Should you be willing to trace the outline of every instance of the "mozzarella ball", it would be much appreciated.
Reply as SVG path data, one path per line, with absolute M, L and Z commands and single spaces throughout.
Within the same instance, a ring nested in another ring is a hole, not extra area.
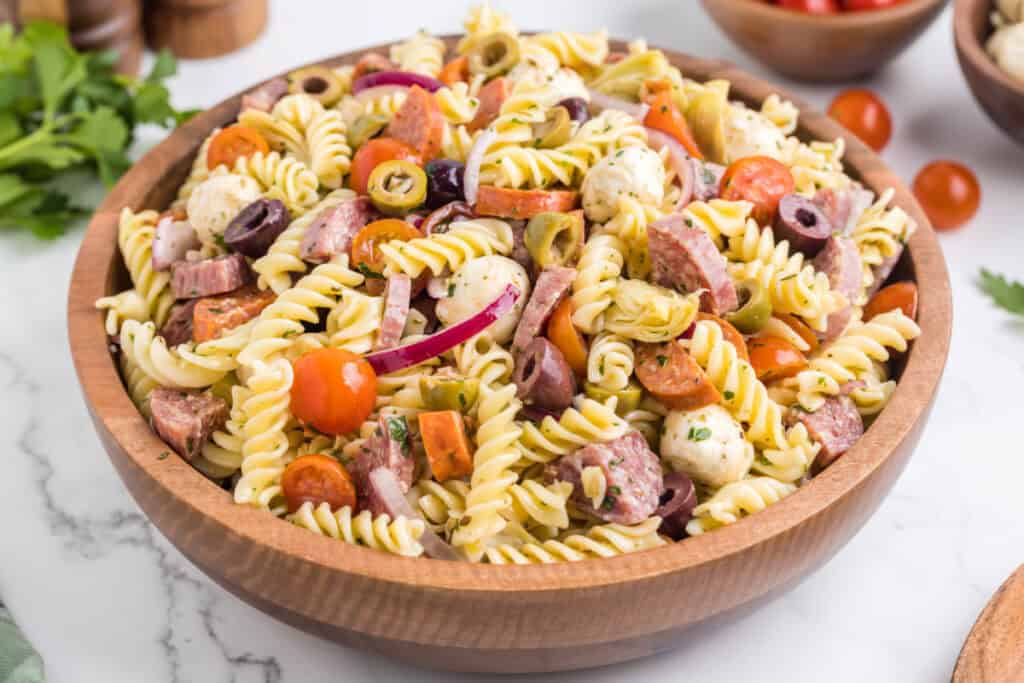
M 779 159 L 785 136 L 779 128 L 759 113 L 737 104 L 729 105 L 725 121 L 726 157 L 729 162 L 745 157 L 761 155 Z
M 986 48 L 990 55 L 996 63 L 1007 75 L 1016 80 L 1024 83 L 1024 22 L 999 28 L 986 44 Z
M 741 479 L 748 473 L 754 458 L 754 446 L 745 439 L 741 425 L 720 405 L 710 405 L 700 409 L 691 411 L 671 411 L 666 418 L 660 444 L 661 456 L 673 470 L 685 473 L 695 480 L 717 488 Z
M 435 310 L 439 320 L 447 327 L 471 317 L 498 298 L 509 283 L 515 285 L 521 294 L 511 310 L 486 329 L 497 343 L 505 343 L 511 340 L 530 293 L 530 280 L 526 271 L 519 263 L 498 254 L 469 260 L 448 279 L 447 296 L 438 300 Z
M 656 152 L 645 146 L 631 146 L 613 152 L 599 161 L 587 172 L 582 185 L 582 202 L 587 219 L 601 224 L 611 219 L 617 211 L 618 201 L 621 196 L 631 196 L 644 205 L 661 205 L 664 199 L 664 188 L 666 181 L 666 172 L 661 158 Z
M 231 174 L 219 174 L 211 177 L 196 187 L 188 200 L 187 209 L 189 220 L 200 240 L 205 244 L 216 244 L 228 225 L 242 209 L 260 198 L 262 194 L 259 184 L 250 177 Z

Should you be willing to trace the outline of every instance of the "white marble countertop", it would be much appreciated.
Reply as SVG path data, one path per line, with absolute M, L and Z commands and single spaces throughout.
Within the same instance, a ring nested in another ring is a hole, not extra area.
M 907 180 L 929 159 L 948 157 L 968 162 L 980 177 L 985 199 L 974 224 L 941 238 L 953 279 L 956 314 L 952 352 L 932 419 L 912 462 L 879 512 L 835 559 L 797 588 L 741 622 L 695 630 L 684 648 L 662 656 L 594 671 L 533 679 L 572 681 L 756 680 L 761 681 L 947 681 L 963 639 L 991 593 L 1024 559 L 1024 508 L 1020 389 L 1024 384 L 1024 324 L 995 309 L 974 287 L 981 265 L 1024 279 L 1024 232 L 1020 211 L 1024 153 L 992 126 L 972 100 L 955 61 L 949 9 L 905 56 L 866 84 L 883 94 L 895 116 L 896 132 L 884 156 Z M 318 640 L 272 620 L 212 584 L 157 533 L 129 498 L 95 436 L 78 389 L 67 349 L 64 308 L 69 273 L 82 232 L 81 226 L 55 243 L 42 243 L 19 233 L 0 233 L 0 447 L 5 463 L 0 485 L 0 596 L 42 653 L 52 683 L 402 681 L 480 680 L 422 671 Z M 285 67 L 409 33 L 422 26 L 436 32 L 456 31 L 466 7 L 462 2 L 290 2 L 275 0 L 269 30 L 256 44 L 227 58 L 184 63 L 171 88 L 180 106 L 204 106 Z M 503 2 L 522 27 L 609 28 L 611 33 L 735 62 L 757 74 L 771 76 L 730 45 L 693 0 L 520 0 Z M 786 85 L 818 106 L 825 106 L 837 88 Z

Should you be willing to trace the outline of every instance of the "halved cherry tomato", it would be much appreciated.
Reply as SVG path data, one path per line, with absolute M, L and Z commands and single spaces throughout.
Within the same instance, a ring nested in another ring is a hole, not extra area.
M 348 506 L 354 509 L 356 504 L 356 489 L 348 472 L 338 461 L 329 456 L 321 454 L 312 454 L 298 457 L 286 467 L 282 476 L 281 485 L 290 513 L 296 512 L 304 503 L 309 502 L 316 506 L 325 502 L 329 505 L 332 511 Z
M 464 55 L 449 61 L 441 70 L 437 78 L 446 85 L 451 86 L 459 82 L 468 82 L 470 73 L 469 69 L 468 56 Z
M 405 100 L 392 119 L 384 134 L 405 143 L 415 150 L 424 161 L 430 161 L 440 154 L 446 122 L 439 103 L 432 93 L 415 84 L 409 89 Z
M 837 0 L 778 0 L 777 5 L 783 8 L 802 12 L 810 14 L 831 14 L 838 13 L 840 10 Z
M 733 201 L 741 200 L 753 203 L 752 217 L 761 225 L 771 225 L 782 197 L 793 192 L 795 188 L 795 182 L 789 169 L 779 161 L 766 156 L 750 156 L 738 160 L 729 165 L 720 181 L 720 195 L 722 199 Z
M 791 314 L 775 314 L 775 317 L 787 325 L 799 336 L 807 343 L 811 352 L 817 350 L 819 346 L 819 341 L 817 336 L 809 326 L 797 317 Z
M 890 114 L 884 102 L 871 91 L 864 89 L 849 89 L 838 94 L 832 102 L 828 110 L 830 116 L 856 135 L 875 151 L 881 151 L 889 141 L 892 131 L 892 123 Z
M 507 79 L 503 77 L 498 77 L 487 83 L 479 92 L 479 104 L 476 114 L 466 127 L 471 133 L 487 127 L 499 116 L 501 108 L 511 91 L 510 85 Z
M 540 213 L 551 212 L 566 213 L 576 209 L 580 195 L 577 191 L 561 190 L 519 190 L 484 185 L 479 187 L 475 210 L 477 214 L 515 219 L 529 219 Z
M 663 344 L 643 344 L 638 346 L 637 355 L 636 375 L 639 381 L 650 393 L 669 407 L 678 410 L 692 410 L 722 401 L 722 396 L 705 372 L 677 340 Z
M 698 312 L 697 317 L 698 320 L 707 320 L 712 322 L 719 326 L 722 331 L 724 339 L 733 344 L 736 349 L 738 356 L 749 361 L 749 355 L 746 342 L 742 334 L 730 323 L 721 317 L 711 314 L 703 312 Z
M 781 338 L 766 336 L 751 339 L 748 344 L 751 364 L 754 368 L 757 376 L 762 382 L 768 382 L 793 376 L 807 367 L 807 361 L 804 355 L 794 346 Z
M 582 376 L 586 375 L 588 353 L 587 344 L 571 320 L 573 311 L 571 300 L 567 298 L 557 307 L 547 323 L 547 337 L 562 353 L 570 366 L 577 375 Z
M 863 312 L 863 320 L 868 321 L 880 314 L 897 309 L 901 310 L 904 314 L 912 319 L 916 318 L 918 302 L 918 290 L 916 284 L 910 281 L 903 281 L 886 286 L 877 292 L 866 305 Z
M 452 478 L 468 476 L 473 473 L 473 463 L 471 451 L 465 431 L 463 418 L 459 413 L 452 410 L 419 413 L 418 419 L 422 441 L 431 471 L 436 481 L 442 482 Z
M 855 11 L 874 10 L 885 9 L 900 4 L 904 0 L 841 0 L 842 7 L 844 11 Z
M 937 230 L 946 230 L 960 227 L 974 216 L 980 204 L 981 192 L 977 178 L 969 168 L 956 162 L 947 160 L 940 160 L 929 163 L 914 178 L 913 191 L 932 224 Z
M 350 187 L 359 194 L 366 195 L 369 176 L 378 165 L 385 162 L 395 160 L 409 161 L 418 165 L 422 163 L 420 155 L 413 149 L 404 143 L 389 137 L 373 138 L 359 148 L 352 160 L 350 175 Z
M 254 284 L 222 295 L 201 298 L 197 301 L 193 311 L 193 341 L 199 343 L 218 338 L 226 331 L 233 329 L 256 317 L 277 298 L 272 290 L 258 290 Z
M 650 109 L 643 122 L 645 126 L 664 132 L 679 142 L 691 156 L 703 160 L 704 156 L 698 146 L 689 127 L 686 119 L 673 102 L 671 90 L 661 90 L 648 97 L 648 102 Z
M 323 348 L 308 352 L 293 362 L 294 377 L 291 392 L 291 412 L 302 423 L 311 425 L 324 434 L 339 435 L 354 431 L 366 420 L 375 406 L 376 398 L 377 377 L 371 365 L 359 355 L 338 348 Z
M 382 274 L 384 265 L 383 258 L 378 246 L 393 240 L 407 241 L 424 236 L 418 230 L 406 221 L 399 219 L 382 219 L 368 224 L 357 233 L 353 239 L 351 247 L 351 258 L 352 266 L 369 277 Z
M 269 146 L 266 140 L 255 129 L 240 124 L 236 124 L 223 129 L 213 138 L 207 150 L 207 168 L 212 171 L 222 164 L 232 168 L 238 158 L 245 157 L 260 153 L 265 155 L 269 153 Z

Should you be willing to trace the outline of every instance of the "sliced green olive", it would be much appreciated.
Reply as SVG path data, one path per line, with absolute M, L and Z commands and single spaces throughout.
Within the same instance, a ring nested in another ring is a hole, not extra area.
M 461 413 L 466 413 L 475 402 L 479 391 L 479 380 L 475 378 L 464 378 L 422 377 L 420 381 L 420 389 L 426 406 L 431 410 L 454 410 Z
M 339 101 L 344 93 L 344 87 L 340 78 L 332 70 L 319 66 L 314 66 L 292 72 L 289 76 L 291 81 L 290 92 L 296 94 L 304 93 L 314 98 L 326 107 L 332 106 Z
M 584 391 L 587 397 L 602 403 L 612 397 L 617 398 L 616 412 L 621 416 L 638 408 L 642 397 L 643 391 L 640 385 L 631 381 L 626 388 L 619 390 L 609 390 L 587 381 L 584 385 Z
M 720 93 L 708 90 L 695 97 L 689 104 L 686 113 L 686 119 L 694 135 L 695 141 L 708 160 L 715 163 L 724 164 L 726 155 L 725 120 L 728 105 L 726 100 Z
M 393 160 L 378 164 L 371 173 L 368 182 L 368 193 L 372 202 L 382 213 L 393 216 L 405 214 L 422 204 L 427 195 L 427 177 L 423 169 L 411 162 L 403 160 Z
M 508 33 L 499 31 L 483 37 L 480 41 L 468 54 L 470 71 L 475 75 L 483 75 L 489 78 L 501 75 L 509 71 L 519 61 L 520 51 L 517 38 Z
M 744 334 L 755 334 L 764 327 L 772 316 L 773 309 L 769 293 L 758 281 L 752 279 L 741 282 L 737 287 L 740 306 L 736 311 L 725 315 L 725 319 Z
M 584 228 L 581 216 L 566 213 L 546 212 L 535 215 L 528 223 L 524 238 L 526 246 L 535 264 L 541 269 L 550 266 L 566 265 L 573 261 L 583 244 Z
M 389 118 L 382 114 L 376 114 L 372 113 L 362 115 L 357 118 L 349 129 L 347 135 L 349 144 L 353 149 L 357 149 L 373 138 L 380 134 L 386 127 L 389 122 Z
M 573 121 L 567 108 L 562 106 L 556 106 L 548 110 L 543 122 L 533 124 L 531 128 L 535 147 L 542 148 L 554 148 L 566 144 L 570 139 Z

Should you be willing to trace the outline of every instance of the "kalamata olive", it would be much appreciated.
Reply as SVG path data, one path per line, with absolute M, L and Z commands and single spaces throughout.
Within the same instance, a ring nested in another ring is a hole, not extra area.
M 546 409 L 560 411 L 569 406 L 576 391 L 575 377 L 562 352 L 552 343 L 543 337 L 537 337 L 524 349 L 517 359 L 514 381 L 518 388 L 517 395 L 528 403 Z
M 587 122 L 590 116 L 587 102 L 582 97 L 571 97 L 558 102 L 558 106 L 564 107 L 568 112 L 571 119 L 581 125 Z
M 425 168 L 428 180 L 428 188 L 427 207 L 433 209 L 437 209 L 446 204 L 464 199 L 464 181 L 465 165 L 461 162 L 450 159 L 438 159 L 428 163 Z
M 472 207 L 463 201 L 454 201 L 444 205 L 428 214 L 421 224 L 417 227 L 426 235 L 443 232 L 447 229 L 448 223 L 461 219 L 471 219 L 477 217 Z
M 792 249 L 803 253 L 808 256 L 813 256 L 824 247 L 826 242 L 833 231 L 833 225 L 824 212 L 811 200 L 796 194 L 787 194 L 779 201 L 777 214 L 774 227 L 777 240 L 788 240 Z
M 229 224 L 224 233 L 224 242 L 231 249 L 252 258 L 263 256 L 277 237 L 286 229 L 291 219 L 290 213 L 281 200 L 261 198 L 245 207 Z
M 680 540 L 686 536 L 685 528 L 692 516 L 693 511 L 697 504 L 697 498 L 694 484 L 686 474 L 679 472 L 673 472 L 664 477 L 665 492 L 661 496 L 658 507 L 654 514 L 663 518 L 659 531 L 675 540 Z

